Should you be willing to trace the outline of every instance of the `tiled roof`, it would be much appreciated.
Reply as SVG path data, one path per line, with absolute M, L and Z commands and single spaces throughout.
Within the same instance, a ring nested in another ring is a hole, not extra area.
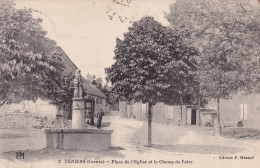
M 101 91 L 96 87 L 89 82 L 83 82 L 83 87 L 87 94 L 96 96 L 104 98 L 106 98 L 106 97 L 102 91 Z

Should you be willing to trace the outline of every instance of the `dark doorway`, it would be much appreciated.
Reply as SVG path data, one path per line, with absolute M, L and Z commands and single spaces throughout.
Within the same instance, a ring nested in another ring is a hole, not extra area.
M 191 125 L 196 125 L 196 109 L 192 109 L 191 112 Z
M 86 118 L 90 118 L 90 125 L 94 125 L 94 113 L 95 105 L 95 101 L 91 99 L 87 99 L 86 102 L 86 111 L 85 116 Z

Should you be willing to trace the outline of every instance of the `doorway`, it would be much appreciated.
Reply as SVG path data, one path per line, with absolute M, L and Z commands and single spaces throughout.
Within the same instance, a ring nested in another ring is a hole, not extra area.
M 94 119 L 95 105 L 95 101 L 91 99 L 86 99 L 86 105 L 85 103 L 86 108 L 85 115 L 86 118 L 90 118 L 90 125 L 94 125 Z
M 191 112 L 191 125 L 196 125 L 196 109 L 192 109 Z

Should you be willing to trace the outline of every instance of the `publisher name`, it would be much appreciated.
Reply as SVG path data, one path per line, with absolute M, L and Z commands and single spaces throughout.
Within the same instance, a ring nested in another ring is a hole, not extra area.
M 248 160 L 252 159 L 250 160 L 254 159 L 254 156 L 219 156 L 219 159 L 224 160 L 240 159 Z

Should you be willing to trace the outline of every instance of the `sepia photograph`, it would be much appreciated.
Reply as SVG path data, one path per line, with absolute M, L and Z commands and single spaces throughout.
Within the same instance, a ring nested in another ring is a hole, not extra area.
M 158 168 L 260 168 L 260 0 L 81 0 L 0 0 L 0 168 Z

